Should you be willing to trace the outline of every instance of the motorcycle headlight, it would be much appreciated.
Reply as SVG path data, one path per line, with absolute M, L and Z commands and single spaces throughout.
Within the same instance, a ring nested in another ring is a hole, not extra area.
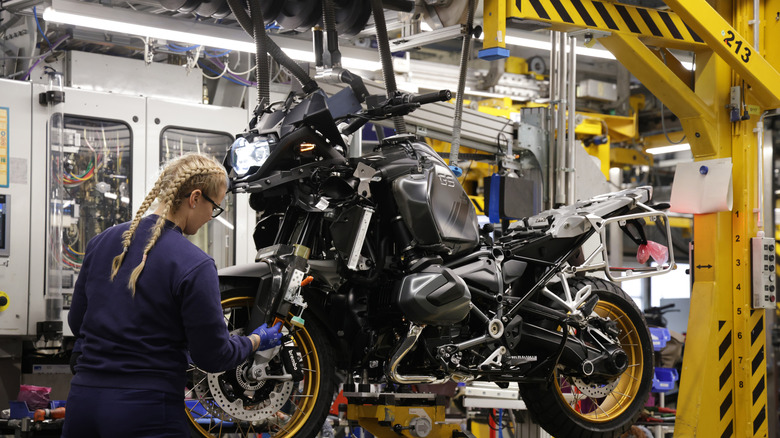
M 249 140 L 241 136 L 235 140 L 230 149 L 231 165 L 239 178 L 245 176 L 252 167 L 260 168 L 268 158 L 270 154 L 271 145 L 268 137 L 259 136 Z

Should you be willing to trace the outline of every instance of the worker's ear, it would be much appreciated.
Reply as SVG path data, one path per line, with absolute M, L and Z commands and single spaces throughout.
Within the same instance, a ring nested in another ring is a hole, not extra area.
M 202 192 L 200 189 L 196 189 L 192 191 L 188 200 L 189 204 L 191 208 L 195 208 L 202 194 Z

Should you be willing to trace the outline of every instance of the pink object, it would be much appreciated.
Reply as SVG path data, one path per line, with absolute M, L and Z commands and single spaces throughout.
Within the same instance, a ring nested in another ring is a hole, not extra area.
M 18 397 L 18 401 L 23 401 L 27 403 L 28 409 L 32 410 L 49 408 L 51 387 L 43 387 L 31 385 L 21 385 Z
M 637 261 L 642 264 L 646 263 L 651 256 L 655 262 L 660 266 L 664 265 L 668 259 L 668 247 L 652 241 L 648 241 L 648 243 L 639 245 L 637 253 Z

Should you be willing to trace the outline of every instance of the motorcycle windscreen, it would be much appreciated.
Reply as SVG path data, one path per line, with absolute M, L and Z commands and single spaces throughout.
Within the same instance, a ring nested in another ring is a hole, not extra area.
M 447 167 L 437 164 L 424 169 L 422 173 L 406 175 L 393 181 L 393 193 L 402 218 L 419 246 L 437 252 L 456 254 L 476 247 L 479 241 L 477 217 L 473 206 L 464 190 Z

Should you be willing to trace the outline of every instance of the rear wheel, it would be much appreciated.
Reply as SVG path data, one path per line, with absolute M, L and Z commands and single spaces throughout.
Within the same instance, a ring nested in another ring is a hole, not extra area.
M 264 432 L 274 438 L 313 437 L 319 432 L 330 407 L 336 387 L 333 356 L 323 328 L 315 319 L 309 318 L 303 328 L 293 327 L 288 318 L 284 323 L 283 333 L 292 335 L 292 340 L 286 345 L 294 350 L 300 360 L 304 376 L 300 382 L 269 380 L 252 383 L 243 378 L 242 370 L 252 364 L 248 361 L 237 368 L 223 373 L 208 373 L 192 365 L 188 371 L 189 385 L 185 400 L 187 413 L 194 437 L 254 437 Z M 237 333 L 247 322 L 254 297 L 242 290 L 222 291 L 222 304 L 226 323 L 230 332 Z M 271 370 L 281 371 L 281 361 L 278 355 L 269 363 Z
M 519 387 L 528 408 L 542 427 L 553 436 L 600 438 L 618 437 L 637 420 L 650 393 L 653 374 L 653 350 L 648 328 L 640 311 L 628 295 L 615 284 L 600 279 L 579 278 L 568 281 L 573 292 L 587 285 L 592 286 L 592 293 L 598 294 L 599 302 L 593 312 L 603 318 L 608 318 L 616 323 L 619 331 L 617 338 L 628 359 L 628 368 L 618 377 L 607 382 L 588 382 L 566 374 L 562 367 L 556 369 L 553 381 L 549 387 L 537 384 L 523 384 Z

